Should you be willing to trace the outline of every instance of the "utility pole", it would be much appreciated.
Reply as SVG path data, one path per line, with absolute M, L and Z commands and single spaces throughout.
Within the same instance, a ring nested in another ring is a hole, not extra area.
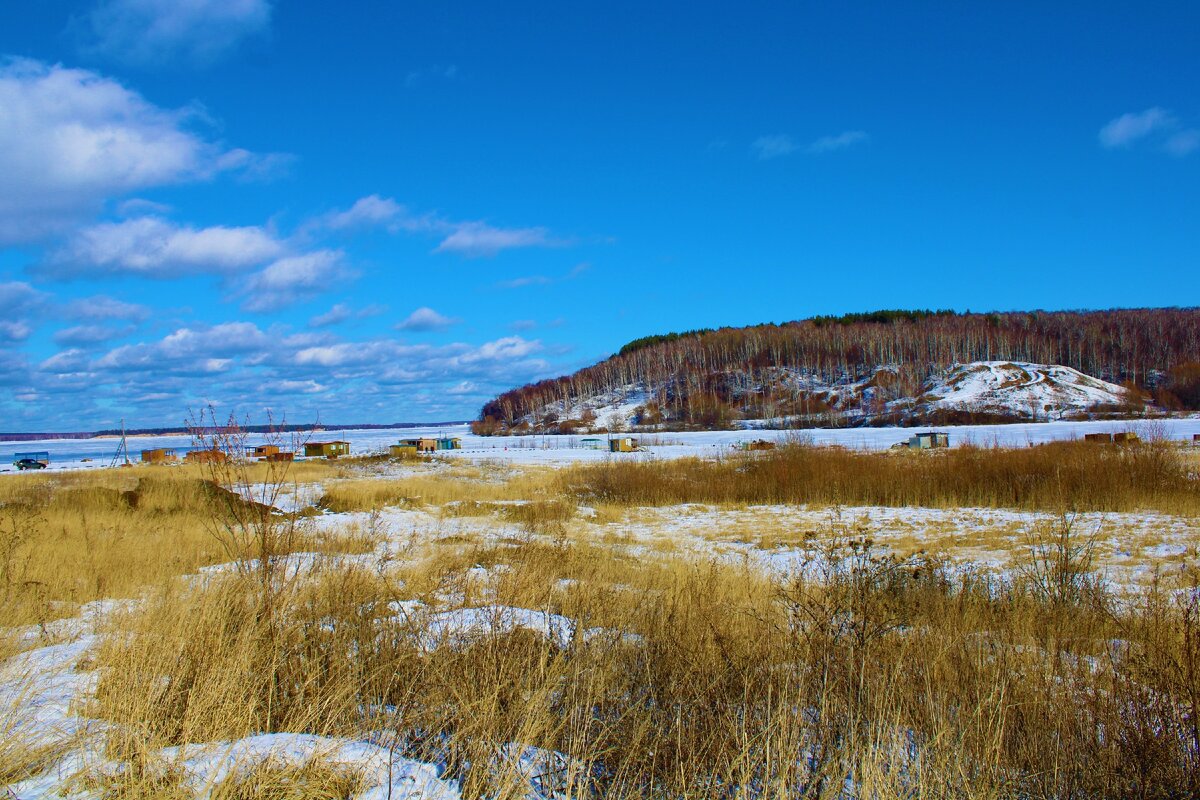
M 124 419 L 122 417 L 121 424 L 121 439 L 117 450 L 112 460 L 109 465 L 110 468 L 117 466 L 123 457 L 124 463 L 119 466 L 131 466 L 128 451 L 127 442 Z

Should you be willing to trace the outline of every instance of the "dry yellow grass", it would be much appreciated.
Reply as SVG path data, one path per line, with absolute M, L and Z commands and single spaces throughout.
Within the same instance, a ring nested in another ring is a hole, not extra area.
M 1150 442 L 1125 447 L 1099 446 L 1083 442 L 1057 442 L 1034 447 L 1010 449 L 965 447 L 926 453 L 876 453 L 797 445 L 785 446 L 772 451 L 717 460 L 683 459 L 660 462 L 615 461 L 575 466 L 562 471 L 562 491 L 583 501 L 640 506 L 685 503 L 812 503 L 830 505 L 924 506 L 937 508 L 984 507 L 1053 511 L 1156 511 L 1194 516 L 1200 514 L 1200 492 L 1183 450 L 1168 442 Z
M 217 522 L 229 500 L 227 494 L 213 486 L 204 472 L 194 467 L 157 467 L 70 474 L 9 476 L 0 481 L 0 625 L 7 626 L 44 622 L 73 614 L 79 605 L 92 600 L 134 596 L 140 589 L 230 558 L 217 533 Z M 343 538 L 311 535 L 302 530 L 294 542 L 295 550 L 360 551 L 374 545 L 360 536 Z M 327 474 L 325 466 L 304 469 L 306 475 Z M 253 465 L 248 479 L 258 479 L 263 468 Z
M 522 470 L 503 480 L 488 479 L 480 474 L 480 470 L 459 468 L 389 479 L 366 479 L 332 483 L 327 486 L 318 504 L 332 511 L 366 511 L 389 506 L 412 507 L 445 506 L 452 503 L 487 503 L 557 497 L 553 471 L 543 469 Z
M 1112 604 L 1078 550 L 1064 560 L 1053 537 L 1042 542 L 1044 559 L 1012 582 L 946 572 L 934 559 L 882 557 L 860 539 L 813 542 L 813 577 L 782 580 L 752 567 L 679 556 L 647 560 L 618 557 L 602 547 L 569 537 L 556 543 L 532 541 L 477 548 L 437 548 L 390 581 L 347 568 L 329 571 L 281 595 L 274 621 L 256 617 L 253 585 L 234 581 L 162 596 L 128 620 L 98 657 L 103 676 L 95 712 L 156 743 L 233 738 L 268 729 L 350 734 L 363 707 L 395 709 L 389 722 L 406 756 L 443 762 L 469 795 L 499 794 L 517 778 L 496 754 L 513 741 L 561 752 L 571 759 L 556 779 L 572 796 L 706 796 L 714 787 L 755 786 L 763 797 L 837 796 L 846 774 L 881 796 L 1111 796 L 1150 791 L 1181 797 L 1199 788 L 1192 717 L 1200 679 L 1191 668 L 1200 656 L 1196 608 L 1154 590 L 1130 606 Z M 524 608 L 564 615 L 577 631 L 567 642 L 519 627 L 483 630 L 460 640 L 436 633 L 431 616 L 462 602 Z M 487 598 L 463 591 L 480 566 L 491 567 Z M 422 597 L 431 604 L 397 614 L 393 601 Z
M 840 797 L 849 778 L 870 797 L 1012 797 L 1195 796 L 1200 789 L 1200 576 L 1189 570 L 1117 601 L 1098 571 L 1102 546 L 1063 516 L 1041 526 L 972 529 L 973 520 L 945 518 L 929 529 L 936 549 L 1004 550 L 1013 557 L 1008 578 L 949 565 L 902 519 L 891 526 L 836 513 L 816 529 L 784 526 L 785 515 L 752 504 L 796 489 L 924 498 L 934 505 L 1017 498 L 1024 507 L 1097 504 L 1095 488 L 1071 477 L 1046 490 L 1001 491 L 1004 476 L 1022 482 L 1051 463 L 1068 463 L 1068 477 L 1121 464 L 1134 471 L 1112 503 L 1189 511 L 1195 478 L 1180 480 L 1177 458 L 1068 450 L 1027 457 L 975 453 L 963 461 L 853 457 L 839 483 L 816 470 L 835 462 L 806 452 L 719 463 L 519 471 L 427 464 L 403 478 L 364 478 L 357 466 L 321 465 L 326 506 L 366 512 L 403 501 L 455 535 L 415 537 L 397 562 L 370 569 L 329 560 L 298 574 L 266 566 L 191 583 L 169 580 L 205 555 L 175 561 L 178 542 L 215 540 L 223 558 L 272 558 L 300 548 L 290 520 L 217 494 L 184 469 L 110 474 L 3 486 L 4 512 L 50 515 L 69 531 L 84 531 L 80 510 L 121 530 L 162 523 L 168 535 L 147 534 L 150 580 L 123 579 L 124 591 L 145 590 L 142 604 L 110 615 L 95 660 L 100 682 L 86 713 L 111 721 L 107 754 L 132 766 L 117 777 L 91 776 L 102 797 L 178 796 L 179 776 L 153 755 L 165 746 L 282 731 L 353 737 L 379 728 L 404 756 L 441 763 L 467 796 L 518 797 L 528 789 L 516 757 L 527 745 L 563 755 L 540 779 L 546 792 L 570 797 Z M 215 788 L 218 797 L 349 796 L 359 778 L 327 764 L 293 765 L 263 761 Z M 783 576 L 737 555 L 753 548 L 795 548 L 801 568 Z M 521 610 L 529 625 L 499 624 L 456 628 L 456 609 Z M 17 564 L 50 572 L 40 560 L 63 556 L 38 536 L 19 541 Z M 707 504 L 672 509 L 701 548 L 665 525 L 661 504 L 682 497 Z M 131 545 L 116 535 L 100 544 L 119 560 Z M 877 467 L 902 484 L 887 490 L 869 472 Z M 41 762 L 14 755 L 15 775 Z M 596 497 L 595 511 L 579 514 L 578 499 Z

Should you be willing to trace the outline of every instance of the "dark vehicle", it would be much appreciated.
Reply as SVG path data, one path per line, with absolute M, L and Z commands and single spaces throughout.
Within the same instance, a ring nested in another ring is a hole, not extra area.
M 50 462 L 49 452 L 45 451 L 35 451 L 31 452 L 18 452 L 13 455 L 14 460 L 13 463 L 19 470 L 36 469 L 41 469 L 47 467 Z

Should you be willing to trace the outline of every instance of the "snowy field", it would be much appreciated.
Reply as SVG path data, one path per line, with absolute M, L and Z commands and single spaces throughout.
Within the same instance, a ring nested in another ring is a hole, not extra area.
M 477 460 L 497 460 L 517 464 L 558 464 L 611 458 L 607 451 L 585 447 L 584 438 L 599 438 L 606 449 L 605 435 L 589 436 L 538 435 L 510 437 L 482 437 L 471 434 L 467 424 L 446 426 L 383 430 L 350 430 L 320 433 L 312 437 L 313 441 L 340 439 L 350 441 L 353 454 L 387 453 L 387 447 L 402 438 L 455 436 L 463 439 L 461 451 L 443 451 L 441 455 Z M 782 441 L 799 437 L 818 446 L 835 445 L 852 449 L 883 450 L 905 440 L 920 429 L 895 427 L 787 430 L 760 429 L 754 426 L 763 422 L 748 421 L 746 430 L 632 434 L 646 445 L 643 452 L 616 456 L 622 458 L 672 458 L 716 455 L 755 439 Z M 949 432 L 951 447 L 964 445 L 1020 447 L 1053 441 L 1077 439 L 1088 433 L 1134 430 L 1143 437 L 1190 441 L 1200 432 L 1200 417 L 1145 421 L 1044 422 L 1003 425 L 968 425 L 937 428 Z M 0 472 L 17 472 L 11 464 L 15 452 L 49 451 L 52 470 L 96 469 L 109 466 L 118 448 L 118 439 L 106 438 L 82 440 L 48 440 L 6 443 L 0 448 Z M 138 462 L 141 449 L 175 448 L 180 454 L 195 447 L 189 436 L 136 436 L 128 439 L 131 459 Z M 263 439 L 255 434 L 246 440 L 250 447 Z

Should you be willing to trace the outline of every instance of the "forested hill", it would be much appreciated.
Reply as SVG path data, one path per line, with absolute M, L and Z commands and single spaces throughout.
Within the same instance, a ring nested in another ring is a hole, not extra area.
M 509 390 L 485 405 L 479 417 L 485 428 L 503 430 L 546 414 L 548 409 L 574 410 L 591 398 L 642 390 L 664 417 L 702 425 L 716 417 L 785 411 L 797 395 L 795 380 L 789 388 L 780 385 L 780 375 L 799 376 L 813 384 L 833 386 L 869 379 L 885 367 L 895 392 L 917 394 L 921 384 L 955 364 L 1002 360 L 1066 366 L 1107 381 L 1157 392 L 1156 399 L 1168 407 L 1199 406 L 1200 307 L 1093 311 L 1015 312 L 977 314 L 948 311 L 883 311 L 737 328 L 725 328 L 646 337 L 630 343 L 612 357 L 572 374 Z

